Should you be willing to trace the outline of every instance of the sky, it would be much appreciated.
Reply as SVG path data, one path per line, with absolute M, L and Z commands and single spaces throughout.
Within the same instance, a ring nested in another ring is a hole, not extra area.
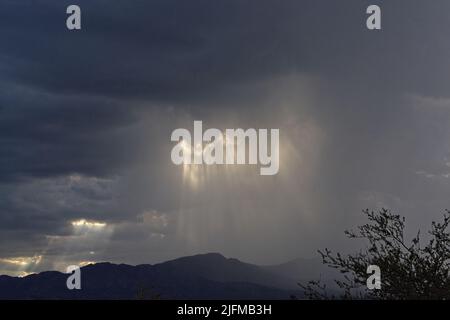
M 69 32 L 66 27 L 66 8 L 74 1 L 2 0 L 0 4 L 0 274 L 22 275 L 43 270 L 64 270 L 68 265 L 104 261 L 133 264 L 153 263 L 191 254 L 215 252 L 256 264 L 276 264 L 300 257 L 317 257 L 317 250 L 326 247 L 348 253 L 362 245 L 345 239 L 344 231 L 365 222 L 361 210 L 386 207 L 406 217 L 410 230 L 425 229 L 450 206 L 450 43 L 448 39 L 450 2 L 446 0 L 342 1 L 306 0 L 169 0 L 135 1 L 77 0 L 82 12 L 82 30 Z M 219 166 L 186 168 L 172 164 L 170 133 L 177 128 L 193 129 L 193 120 L 202 120 L 204 128 L 278 128 L 280 132 L 280 167 L 277 175 L 261 177 L 258 166 Z M 382 9 L 382 29 L 373 31 L 366 29 L 366 7 L 377 3 Z

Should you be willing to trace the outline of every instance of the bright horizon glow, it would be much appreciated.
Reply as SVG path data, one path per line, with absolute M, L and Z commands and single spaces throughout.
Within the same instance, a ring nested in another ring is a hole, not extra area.
M 36 265 L 40 263 L 42 259 L 42 255 L 36 255 L 32 257 L 18 257 L 4 258 L 0 259 L 0 262 L 24 267 L 26 266 L 33 265 L 31 264 Z

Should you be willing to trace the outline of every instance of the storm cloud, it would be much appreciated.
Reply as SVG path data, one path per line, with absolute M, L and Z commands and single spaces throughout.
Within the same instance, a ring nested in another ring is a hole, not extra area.
M 94 261 L 150 263 L 193 253 L 214 251 L 255 263 L 275 263 L 302 256 L 309 257 L 325 245 L 346 251 L 354 248 L 344 240 L 343 230 L 362 222 L 361 209 L 387 207 L 407 216 L 412 228 L 424 228 L 449 205 L 450 153 L 450 55 L 448 1 L 378 1 L 382 9 L 382 31 L 369 31 L 366 27 L 366 8 L 373 1 L 253 0 L 211 1 L 204 0 L 118 1 L 81 1 L 82 31 L 68 31 L 65 26 L 67 1 L 1 1 L 0 15 L 0 273 L 18 274 L 48 269 L 60 269 L 70 264 Z M 199 169 L 188 176 L 170 161 L 170 133 L 176 128 L 192 128 L 193 120 L 202 120 L 206 128 L 280 128 L 280 173 L 273 177 L 260 177 L 256 167 Z

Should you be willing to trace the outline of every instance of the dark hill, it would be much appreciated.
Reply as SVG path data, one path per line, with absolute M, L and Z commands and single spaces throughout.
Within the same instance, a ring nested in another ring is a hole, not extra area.
M 81 268 L 81 290 L 68 290 L 66 286 L 67 274 L 53 271 L 30 275 L 22 278 L 0 276 L 0 299 L 159 299 L 289 299 L 291 294 L 298 294 L 298 290 L 293 282 L 282 276 L 255 265 L 244 263 L 236 259 L 228 259 L 219 254 L 213 253 L 180 258 L 155 265 L 143 265 L 133 266 L 122 264 L 98 263 Z

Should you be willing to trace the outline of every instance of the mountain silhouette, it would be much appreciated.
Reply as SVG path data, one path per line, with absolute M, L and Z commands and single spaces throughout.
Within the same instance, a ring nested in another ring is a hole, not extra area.
M 23 278 L 6 276 L 0 276 L 0 299 L 289 299 L 291 295 L 302 295 L 295 280 L 268 268 L 242 262 L 236 259 L 227 258 L 217 253 L 204 254 L 180 258 L 162 263 L 151 265 L 147 264 L 134 266 L 124 264 L 100 263 L 85 266 L 81 268 L 81 290 L 67 290 L 66 282 L 69 275 L 55 271 L 50 271 L 29 275 Z

